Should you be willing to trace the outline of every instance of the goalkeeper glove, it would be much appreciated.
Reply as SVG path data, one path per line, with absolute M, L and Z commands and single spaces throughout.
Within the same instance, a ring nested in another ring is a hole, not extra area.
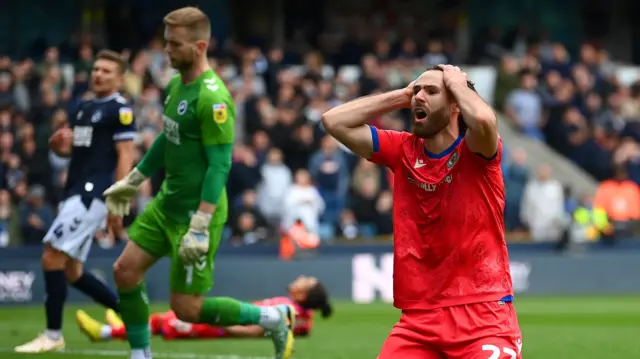
M 181 260 L 184 264 L 191 264 L 196 262 L 207 254 L 209 250 L 209 236 L 208 227 L 212 217 L 212 214 L 197 211 L 191 218 L 189 229 L 183 238 L 178 253 Z
M 115 183 L 106 190 L 105 190 L 103 194 L 106 198 L 106 204 L 108 212 L 112 215 L 117 216 L 122 216 L 130 214 L 130 201 L 137 194 L 139 185 L 147 178 L 135 167 L 127 176 Z

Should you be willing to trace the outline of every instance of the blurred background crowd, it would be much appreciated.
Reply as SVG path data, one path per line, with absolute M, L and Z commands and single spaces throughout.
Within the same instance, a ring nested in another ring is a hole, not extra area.
M 502 121 L 521 134 L 546 145 L 581 168 L 600 183 L 596 191 L 577 192 L 562 178 L 555 177 L 552 164 L 529 165 L 531 154 L 517 146 L 506 146 L 503 167 L 506 192 L 505 224 L 511 239 L 563 242 L 610 238 L 634 232 L 633 222 L 640 217 L 640 82 L 619 80 L 619 61 L 607 50 L 600 24 L 574 36 L 584 41 L 575 41 L 556 27 L 508 25 L 464 28 L 459 5 L 440 5 L 438 17 L 423 21 L 416 15 L 401 16 L 389 10 L 357 15 L 348 12 L 326 17 L 322 33 L 308 17 L 289 26 L 281 41 L 275 41 L 269 36 L 213 36 L 209 50 L 211 65 L 226 83 L 236 100 L 236 141 L 227 189 L 232 206 L 225 240 L 240 246 L 275 240 L 297 226 L 325 241 L 378 237 L 387 238 L 392 232 L 392 178 L 386 169 L 356 157 L 325 134 L 320 120 L 323 111 L 354 98 L 403 87 L 429 66 L 442 63 L 495 68 L 491 100 Z M 120 51 L 130 62 L 122 92 L 132 102 L 139 130 L 138 149 L 141 157 L 162 129 L 163 90 L 173 73 L 164 55 L 159 16 L 146 33 L 129 28 L 106 29 L 85 13 L 80 27 L 61 42 L 37 36 L 16 54 L 8 50 L 0 59 L 0 246 L 39 243 L 56 213 L 66 175 L 67 160 L 51 153 L 46 145 L 50 135 L 67 122 L 79 102 L 89 97 L 88 82 L 94 54 L 106 46 Z M 410 112 L 400 111 L 372 119 L 371 124 L 388 129 L 410 131 Z M 125 220 L 130 223 L 157 191 L 162 178 L 162 173 L 144 184 L 131 217 Z M 96 239 L 107 247 L 113 240 L 101 232 Z M 122 17 L 140 15 L 136 11 Z

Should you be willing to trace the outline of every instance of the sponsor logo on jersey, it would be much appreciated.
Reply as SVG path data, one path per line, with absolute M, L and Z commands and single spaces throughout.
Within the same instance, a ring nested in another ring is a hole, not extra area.
M 89 126 L 74 126 L 73 137 L 73 146 L 78 147 L 91 147 L 92 143 L 93 133 L 93 127 Z
M 127 107 L 121 107 L 119 110 L 119 120 L 121 124 L 126 126 L 131 124 L 133 121 L 133 113 L 131 108 Z
M 213 107 L 213 117 L 215 122 L 219 124 L 222 124 L 226 122 L 228 117 L 227 110 L 227 106 L 224 104 L 214 104 Z
M 188 107 L 188 103 L 186 100 L 182 100 L 179 104 L 177 110 L 178 115 L 184 115 L 186 112 Z

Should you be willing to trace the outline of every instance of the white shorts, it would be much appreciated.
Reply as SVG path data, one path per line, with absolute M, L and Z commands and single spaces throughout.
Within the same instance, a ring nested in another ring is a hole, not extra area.
M 98 198 L 92 199 L 88 209 L 82 201 L 80 195 L 73 195 L 60 204 L 58 216 L 54 220 L 50 228 L 44 238 L 43 242 L 49 244 L 54 248 L 69 255 L 72 258 L 83 262 L 87 259 L 96 231 L 104 228 L 106 224 L 107 210 L 105 203 Z

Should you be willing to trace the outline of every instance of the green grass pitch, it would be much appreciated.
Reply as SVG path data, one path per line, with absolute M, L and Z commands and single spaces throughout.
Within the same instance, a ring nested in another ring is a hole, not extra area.
M 530 359 L 568 358 L 573 359 L 640 358 L 640 296 L 595 297 L 584 296 L 580 297 L 518 297 L 516 305 L 523 334 L 523 358 Z M 297 340 L 295 359 L 374 359 L 391 327 L 399 317 L 399 313 L 389 304 L 356 305 L 348 302 L 336 302 L 335 315 L 328 320 L 317 319 L 311 337 Z M 122 342 L 100 343 L 89 343 L 77 328 L 73 315 L 76 307 L 69 305 L 66 311 L 64 332 L 67 346 L 66 352 L 29 355 L 11 353 L 11 348 L 33 338 L 43 328 L 44 316 L 42 307 L 0 307 L 0 359 L 23 359 L 29 357 L 49 359 L 128 358 L 127 345 Z M 155 358 L 181 359 L 268 359 L 272 349 L 268 340 L 209 340 L 164 342 L 154 337 L 152 344 Z M 97 318 L 102 318 L 104 311 L 96 306 L 83 306 Z M 163 311 L 167 306 L 155 304 L 152 310 Z

